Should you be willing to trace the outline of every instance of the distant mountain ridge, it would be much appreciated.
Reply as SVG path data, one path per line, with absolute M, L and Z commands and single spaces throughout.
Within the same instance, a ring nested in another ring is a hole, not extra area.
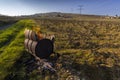
M 32 15 L 30 16 L 41 17 L 63 17 L 67 18 L 78 17 L 83 17 L 81 16 L 86 17 L 84 16 L 89 17 L 94 17 L 99 18 L 100 17 L 104 17 L 104 15 L 92 15 L 82 14 L 68 13 L 55 12 L 52 12 L 48 13 L 40 13 Z
M 1 15 L 0 13 L 0 19 L 3 18 L 9 18 L 7 19 L 12 18 L 71 18 L 78 19 L 82 19 L 85 18 L 83 19 L 87 18 L 85 19 L 89 18 L 94 19 L 98 19 L 111 18 L 109 19 L 114 18 L 114 16 L 102 15 L 96 15 L 82 14 L 72 13 L 68 13 L 54 12 L 50 12 L 48 13 L 38 13 L 31 15 L 27 15 L 15 16 L 11 16 Z
M 54 12 L 50 12 L 48 13 L 39 13 L 31 15 L 26 16 L 22 16 L 22 17 L 26 17 L 39 18 L 45 18 L 43 17 L 48 18 L 67 18 L 80 19 L 84 19 L 82 18 L 86 19 L 88 18 L 91 19 L 102 19 L 107 18 L 111 19 L 115 17 L 114 16 L 102 15 L 97 15 L 83 14 L 72 13 L 68 13 Z

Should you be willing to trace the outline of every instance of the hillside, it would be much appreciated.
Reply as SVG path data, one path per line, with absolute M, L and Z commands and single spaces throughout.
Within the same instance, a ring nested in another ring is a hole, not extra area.
M 13 24 L 18 21 L 18 19 L 14 17 L 7 16 L 3 15 L 0 15 L 0 30 L 3 29 L 4 29 L 9 25 Z M 3 27 L 3 28 L 2 29 L 2 27 Z
M 68 13 L 54 12 L 50 12 L 48 13 L 39 13 L 31 15 L 25 16 L 27 15 L 20 16 L 17 18 L 34 18 L 38 19 L 41 18 L 46 19 L 44 18 L 49 19 L 51 18 L 52 19 L 68 19 L 81 20 L 106 20 L 110 19 L 108 20 L 116 18 L 114 16 L 100 15 L 95 15 L 81 14 Z M 119 17 L 118 16 L 118 18 L 119 18 Z
M 31 19 L 32 17 L 32 20 L 20 20 L 10 27 L 4 30 L 0 30 L 0 80 L 119 80 L 120 78 L 120 27 L 120 23 L 119 19 L 111 19 L 101 18 L 101 16 L 97 16 L 91 15 L 92 16 L 85 15 L 69 14 L 69 16 L 73 16 L 68 18 L 68 14 L 64 14 L 65 17 L 62 16 L 64 15 L 60 13 L 54 13 L 54 15 L 58 15 L 53 18 L 53 14 L 53 13 L 49 15 L 50 16 L 52 16 L 52 18 L 47 15 L 49 14 L 43 14 L 47 16 L 46 16 L 42 17 L 37 14 L 36 16 L 29 16 L 21 17 L 22 19 L 27 18 Z M 56 73 L 52 73 L 48 71 L 42 71 L 35 68 L 36 66 L 34 59 L 29 53 L 25 51 L 24 46 L 24 30 L 26 27 L 30 29 L 32 29 L 32 27 L 38 27 L 38 26 L 41 28 L 41 32 L 47 34 L 53 34 L 56 36 L 55 41 L 55 52 L 60 54 L 60 58 L 56 61 L 52 58 L 55 57 L 51 55 L 51 61 L 55 63 L 55 68 L 57 71 Z

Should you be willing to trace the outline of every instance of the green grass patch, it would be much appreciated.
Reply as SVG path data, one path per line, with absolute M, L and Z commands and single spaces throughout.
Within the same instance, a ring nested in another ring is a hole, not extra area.
M 14 27 L 22 27 L 20 29 L 18 28 L 15 30 L 20 31 L 17 35 L 13 41 L 12 40 L 8 46 L 6 46 L 6 47 L 2 53 L 0 55 L 0 79 L 3 80 L 4 80 L 4 79 L 7 75 L 11 74 L 12 70 L 11 69 L 12 67 L 15 63 L 24 53 L 24 28 L 27 27 L 32 27 L 32 25 L 28 23 L 34 22 L 31 20 L 22 20 L 15 24 L 16 26 Z

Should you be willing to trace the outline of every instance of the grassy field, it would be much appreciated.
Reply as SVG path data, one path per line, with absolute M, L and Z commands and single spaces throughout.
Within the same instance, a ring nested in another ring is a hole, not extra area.
M 119 74 L 120 76 L 120 24 L 119 19 L 113 19 L 104 20 L 106 19 L 101 20 L 97 19 L 85 19 L 81 20 L 77 19 L 63 19 L 59 18 L 55 19 L 56 18 L 50 19 L 39 18 L 32 20 L 21 20 L 16 23 L 12 26 L 8 28 L 3 31 L 2 29 L 0 32 L 0 80 L 118 80 L 120 79 Z M 53 34 L 56 36 L 55 41 L 55 52 L 59 53 L 61 55 L 55 64 L 55 69 L 58 71 L 54 74 L 47 71 L 44 74 L 36 69 L 29 73 L 27 73 L 26 69 L 28 66 L 24 63 L 30 59 L 31 59 L 31 55 L 25 51 L 23 41 L 24 43 L 24 30 L 26 27 L 31 28 L 36 26 L 40 26 L 42 34 L 43 33 L 49 34 Z
M 67 72 L 66 67 L 67 67 L 68 71 L 68 73 L 61 72 L 60 70 L 58 73 L 60 77 L 63 77 L 59 80 L 65 80 L 67 77 L 75 75 L 81 78 L 81 79 L 84 78 L 87 80 L 117 80 L 120 78 L 118 77 L 120 70 L 119 68 L 120 64 L 120 23 L 118 19 L 112 21 L 111 19 L 105 20 L 87 20 L 75 20 L 69 19 L 71 20 L 66 20 L 46 19 L 48 20 L 41 19 L 37 19 L 36 22 L 43 28 L 43 32 L 50 32 L 47 34 L 55 34 L 56 38 L 55 47 L 56 52 L 60 53 L 62 55 L 61 59 L 62 57 L 63 62 L 60 63 L 66 68 L 64 70 Z M 72 74 L 72 75 L 69 75 L 69 72 Z M 72 73 L 72 68 L 73 70 L 73 75 Z M 82 74 L 77 74 L 77 73 L 81 73 Z M 74 73 L 74 69 L 76 70 Z
M 12 67 L 19 58 L 20 60 L 20 58 L 23 54 L 25 50 L 24 49 L 24 44 L 23 46 L 24 40 L 24 31 L 25 27 L 31 27 L 32 25 L 31 26 L 32 21 L 30 20 L 22 20 L 18 22 L 12 26 L 5 30 L 0 34 L 0 48 L 1 46 L 0 51 L 0 79 L 3 80 L 9 73 L 10 75 L 12 71 L 11 69 Z

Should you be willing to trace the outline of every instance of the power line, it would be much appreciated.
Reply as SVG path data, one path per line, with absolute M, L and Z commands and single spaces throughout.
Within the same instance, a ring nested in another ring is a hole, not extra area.
M 80 8 L 78 9 L 80 12 L 80 14 L 82 14 L 83 6 L 84 5 L 81 5 L 77 6 Z

